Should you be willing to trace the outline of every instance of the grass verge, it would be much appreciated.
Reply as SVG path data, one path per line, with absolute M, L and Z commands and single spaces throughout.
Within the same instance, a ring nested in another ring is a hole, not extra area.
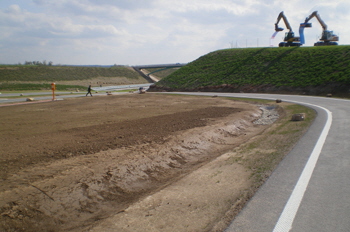
M 306 132 L 309 128 L 317 115 L 313 109 L 303 106 L 290 103 L 279 103 L 277 108 L 281 117 L 274 124 L 267 128 L 259 135 L 247 142 L 236 148 L 232 151 L 232 155 L 226 162 L 240 164 L 251 174 L 250 176 L 251 186 L 242 193 L 240 198 L 235 202 L 230 211 L 232 216 L 227 222 L 232 220 L 236 216 L 249 200 L 264 183 L 283 159 L 287 155 Z M 239 101 L 258 102 L 269 105 L 276 105 L 276 103 L 272 101 L 253 99 L 238 99 Z M 305 113 L 306 116 L 304 121 L 291 121 L 292 115 L 297 113 Z
M 238 147 L 236 151 L 236 157 L 239 162 L 252 172 L 251 178 L 252 177 L 254 184 L 254 189 L 259 188 L 266 180 L 280 162 L 291 150 L 308 129 L 312 123 L 316 116 L 316 112 L 312 109 L 304 106 L 288 103 L 284 103 L 279 106 L 280 114 L 284 114 L 281 118 L 265 131 L 264 136 L 258 136 L 249 142 Z M 304 121 L 291 121 L 292 115 L 297 113 L 305 113 L 306 116 Z

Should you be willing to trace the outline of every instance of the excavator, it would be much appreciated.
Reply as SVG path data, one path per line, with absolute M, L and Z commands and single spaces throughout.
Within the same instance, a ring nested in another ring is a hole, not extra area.
M 323 20 L 321 18 L 317 11 L 314 11 L 310 16 L 305 19 L 304 23 L 301 23 L 299 28 L 300 38 L 301 43 L 304 44 L 305 42 L 303 30 L 307 27 L 311 27 L 311 23 L 308 22 L 314 17 L 316 17 L 318 21 L 321 25 L 323 29 L 323 30 L 321 37 L 319 42 L 314 43 L 314 46 L 323 46 L 334 45 L 338 45 L 338 43 L 334 41 L 339 41 L 339 37 L 332 32 L 334 31 L 331 31 L 327 30 L 327 26 Z
M 283 11 L 278 15 L 275 25 L 275 33 L 279 32 L 284 30 L 284 28 L 279 27 L 278 24 L 282 18 L 288 30 L 290 31 L 285 33 L 284 42 L 279 43 L 279 47 L 288 47 L 295 46 L 299 46 L 303 45 L 300 43 L 300 37 L 296 37 L 293 32 L 291 27 Z

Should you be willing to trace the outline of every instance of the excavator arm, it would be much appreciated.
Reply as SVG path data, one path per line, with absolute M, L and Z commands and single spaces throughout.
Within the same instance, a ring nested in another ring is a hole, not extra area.
M 311 15 L 310 13 L 310 16 L 306 18 L 304 24 L 307 24 L 313 17 L 317 17 L 316 18 L 321 25 L 323 29 L 323 30 L 327 30 L 327 26 L 323 20 L 321 18 L 318 13 L 318 11 L 314 11 Z
M 277 18 L 277 20 L 275 24 L 275 31 L 282 31 L 285 29 L 277 26 L 282 18 L 284 22 L 288 30 L 289 28 L 289 31 L 292 31 L 292 29 L 285 15 L 284 14 L 283 10 L 282 13 L 281 11 Z

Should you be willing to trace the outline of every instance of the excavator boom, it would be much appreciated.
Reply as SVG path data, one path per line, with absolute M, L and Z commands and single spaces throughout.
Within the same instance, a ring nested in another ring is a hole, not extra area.
M 289 31 L 292 31 L 292 29 L 285 15 L 284 14 L 283 10 L 282 13 L 281 11 L 277 18 L 277 20 L 275 24 L 275 31 L 283 31 L 284 29 L 285 28 L 278 27 L 278 24 L 282 18 L 288 30 L 289 28 Z
M 321 25 L 323 29 L 323 30 L 327 30 L 327 26 L 323 20 L 321 18 L 318 13 L 318 11 L 314 11 L 311 15 L 310 13 L 310 16 L 306 18 L 304 23 L 306 24 L 309 21 L 314 17 L 316 17 L 316 18 Z

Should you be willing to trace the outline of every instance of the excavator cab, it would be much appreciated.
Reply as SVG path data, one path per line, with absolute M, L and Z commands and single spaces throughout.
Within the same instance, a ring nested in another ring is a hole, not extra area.
M 339 41 L 339 37 L 333 33 L 333 31 L 324 30 L 322 33 L 320 40 L 321 41 L 317 41 L 319 42 L 314 43 L 314 46 L 325 46 L 334 45 L 338 45 L 338 43 L 334 41 Z
M 334 31 L 330 31 L 326 30 L 322 32 L 322 35 L 320 40 L 325 41 L 338 41 L 339 39 L 339 37 L 332 32 Z
M 299 41 L 299 37 L 295 37 L 294 34 L 294 32 L 290 31 L 291 32 L 286 32 L 285 35 L 284 41 L 287 42 Z

